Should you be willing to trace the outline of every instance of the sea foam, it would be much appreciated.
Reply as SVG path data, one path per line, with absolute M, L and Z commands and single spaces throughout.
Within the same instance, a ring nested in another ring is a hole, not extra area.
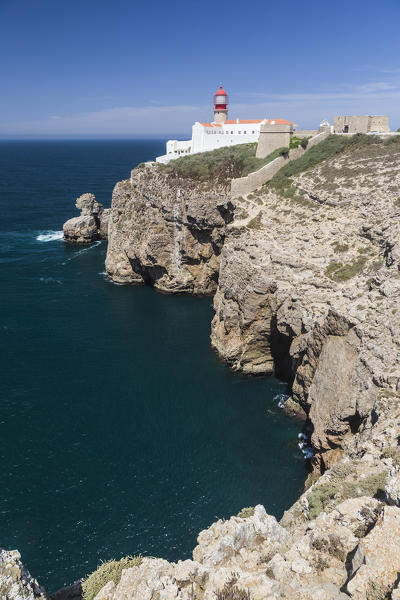
M 275 403 L 276 401 L 279 408 L 283 408 L 286 401 L 289 397 L 289 395 L 282 393 L 281 393 L 274 396 L 273 400 Z
M 48 242 L 52 241 L 61 240 L 63 237 L 63 232 L 62 230 L 60 231 L 46 231 L 40 234 L 36 237 L 36 240 L 42 242 Z

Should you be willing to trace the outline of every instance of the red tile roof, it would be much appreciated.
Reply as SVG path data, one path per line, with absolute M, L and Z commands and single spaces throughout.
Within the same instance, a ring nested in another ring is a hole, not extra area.
M 232 124 L 253 124 L 260 123 L 264 120 L 263 119 L 253 120 L 247 120 L 236 119 L 232 120 L 227 120 L 226 119 L 225 124 L 231 125 Z
M 295 123 L 289 121 L 285 119 L 268 119 L 266 123 L 267 124 L 287 124 L 291 125 Z
M 234 125 L 238 124 L 242 125 L 251 124 L 259 124 L 265 121 L 267 125 L 274 124 L 278 125 L 283 124 L 292 125 L 293 122 L 283 119 L 278 118 L 276 119 L 259 119 L 255 120 L 251 119 L 239 119 L 227 120 L 223 123 L 199 123 L 205 127 L 222 127 L 223 124 L 228 125 Z

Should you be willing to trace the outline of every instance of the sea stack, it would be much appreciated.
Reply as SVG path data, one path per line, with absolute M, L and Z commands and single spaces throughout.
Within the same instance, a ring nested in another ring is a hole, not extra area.
M 90 243 L 97 240 L 107 238 L 108 220 L 110 209 L 105 209 L 101 203 L 97 202 L 94 194 L 86 193 L 77 198 L 76 203 L 76 208 L 81 212 L 80 216 L 72 218 L 65 222 L 63 226 L 64 240 L 70 242 L 80 244 Z

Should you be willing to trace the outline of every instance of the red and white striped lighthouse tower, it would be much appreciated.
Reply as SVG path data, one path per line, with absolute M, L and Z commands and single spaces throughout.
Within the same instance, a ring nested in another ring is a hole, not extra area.
M 214 96 L 214 123 L 222 123 L 227 120 L 228 112 L 228 97 L 227 93 L 226 93 L 223 88 L 221 83 L 218 90 Z

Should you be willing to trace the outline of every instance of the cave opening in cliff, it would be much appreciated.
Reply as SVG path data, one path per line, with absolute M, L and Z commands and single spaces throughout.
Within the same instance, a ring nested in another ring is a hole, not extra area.
M 276 377 L 288 383 L 291 389 L 295 375 L 293 367 L 293 361 L 289 352 L 292 339 L 291 337 L 282 333 L 278 329 L 276 316 L 274 315 L 271 320 L 270 345 L 271 355 L 274 362 L 274 373 Z

